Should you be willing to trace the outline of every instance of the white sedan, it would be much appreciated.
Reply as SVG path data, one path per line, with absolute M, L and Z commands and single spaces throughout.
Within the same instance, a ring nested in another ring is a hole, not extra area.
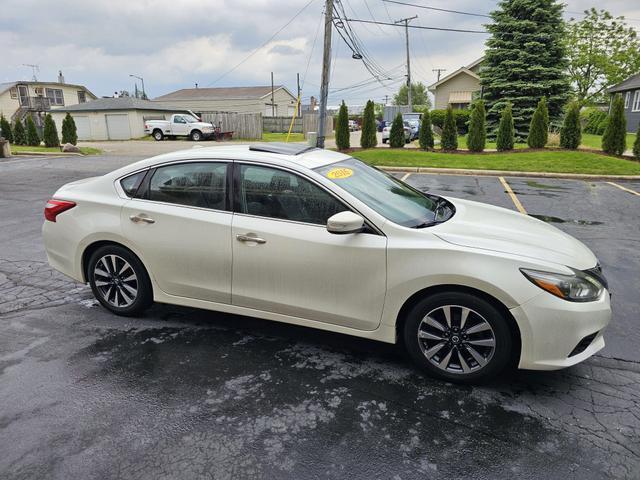
M 153 301 L 258 317 L 403 345 L 415 362 L 429 373 L 452 381 L 473 382 L 493 377 L 512 363 L 524 369 L 552 370 L 583 361 L 604 346 L 603 332 L 611 317 L 608 286 L 593 253 L 579 241 L 542 221 L 502 208 L 471 201 L 425 194 L 397 179 L 344 154 L 297 145 L 263 144 L 193 149 L 146 159 L 102 176 L 70 183 L 60 188 L 46 206 L 43 236 L 50 265 L 80 282 L 88 282 L 100 304 L 117 315 L 140 315 Z

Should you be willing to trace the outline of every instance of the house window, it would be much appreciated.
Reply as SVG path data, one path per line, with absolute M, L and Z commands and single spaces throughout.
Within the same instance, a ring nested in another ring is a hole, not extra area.
M 17 99 L 18 97 L 18 91 L 16 87 L 12 87 L 10 90 L 10 97 L 13 99 Z
M 86 101 L 86 92 L 84 91 L 78 91 L 77 93 L 78 99 L 78 103 L 85 103 Z
M 624 109 L 628 109 L 629 107 L 629 105 L 631 93 L 630 91 L 627 91 L 625 95 L 624 105 Z
M 45 93 L 46 91 L 46 97 L 50 99 L 51 105 L 64 106 L 64 100 L 63 93 L 62 89 L 58 89 L 46 88 Z
M 632 111 L 637 112 L 635 111 L 640 111 L 640 90 L 636 90 L 634 96 Z

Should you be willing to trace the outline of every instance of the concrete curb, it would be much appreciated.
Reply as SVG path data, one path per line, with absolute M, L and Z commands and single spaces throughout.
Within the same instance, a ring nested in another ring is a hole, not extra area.
M 483 176 L 529 177 L 538 178 L 554 178 L 571 179 L 594 180 L 640 180 L 640 175 L 606 175 L 588 174 L 566 173 L 534 172 L 491 170 L 452 169 L 444 168 L 416 167 L 377 166 L 381 169 L 390 172 L 415 173 L 460 175 Z
M 75 152 L 37 152 L 22 151 L 14 153 L 12 151 L 12 156 L 62 156 L 60 157 L 67 156 L 85 156 L 84 154 Z

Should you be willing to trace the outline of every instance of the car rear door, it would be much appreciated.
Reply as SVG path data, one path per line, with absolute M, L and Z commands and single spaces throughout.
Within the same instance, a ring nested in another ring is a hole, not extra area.
M 141 254 L 143 262 L 161 290 L 171 295 L 228 304 L 231 300 L 231 229 L 232 215 L 230 207 L 229 187 L 230 181 L 226 173 L 231 170 L 228 162 L 208 161 L 192 161 L 161 166 L 149 171 L 141 185 L 130 195 L 134 197 L 123 206 L 121 217 L 122 230 L 125 236 Z
M 386 289 L 386 236 L 372 230 L 367 233 L 338 235 L 329 233 L 326 228 L 326 220 L 332 215 L 349 208 L 325 189 L 310 180 L 290 171 L 274 167 L 236 162 L 234 166 L 234 212 L 232 230 L 233 267 L 232 302 L 235 305 L 364 330 L 374 330 L 379 326 Z

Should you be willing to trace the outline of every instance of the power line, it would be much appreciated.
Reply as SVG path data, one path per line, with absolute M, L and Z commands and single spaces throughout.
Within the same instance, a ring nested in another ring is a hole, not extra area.
M 245 57 L 233 67 L 221 75 L 212 82 L 207 85 L 210 86 L 215 84 L 230 73 L 234 71 L 243 64 L 265 46 L 270 42 L 280 33 L 287 27 L 305 10 L 316 0 L 311 0 L 303 6 L 293 17 L 278 30 L 262 44 Z
M 479 30 L 457 29 L 439 27 L 430 27 L 415 25 L 409 25 L 408 28 L 430 30 L 447 31 L 463 33 L 490 34 L 490 32 Z M 398 27 L 404 27 L 404 25 L 394 24 L 395 23 L 379 22 L 380 21 L 375 22 L 367 20 L 359 19 L 353 19 L 349 18 L 345 20 L 348 22 L 369 23 L 376 23 L 382 25 L 386 25 Z
M 472 16 L 491 18 L 490 15 L 474 13 L 446 9 L 428 6 L 418 4 L 402 2 L 394 0 L 381 0 L 384 2 L 391 3 L 408 6 L 443 12 Z

